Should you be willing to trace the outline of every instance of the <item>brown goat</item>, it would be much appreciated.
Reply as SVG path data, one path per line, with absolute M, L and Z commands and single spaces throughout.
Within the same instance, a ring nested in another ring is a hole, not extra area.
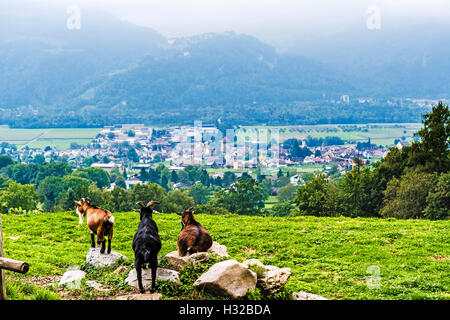
M 179 255 L 182 256 L 198 252 L 204 252 L 208 250 L 212 245 L 212 239 L 210 235 L 204 227 L 200 223 L 195 220 L 193 208 L 189 208 L 183 212 L 177 214 L 181 215 L 181 219 L 182 229 L 178 237 L 177 246 Z
M 77 209 L 76 211 L 79 216 L 79 225 L 83 224 L 83 219 L 86 214 L 87 220 L 87 225 L 89 229 L 91 236 L 91 247 L 95 249 L 95 235 L 97 235 L 97 243 L 102 245 L 100 252 L 102 255 L 105 251 L 105 236 L 108 235 L 108 255 L 111 251 L 111 241 L 113 237 L 114 218 L 110 211 L 98 207 L 90 204 L 88 200 L 83 198 L 79 201 L 74 201 L 77 205 Z

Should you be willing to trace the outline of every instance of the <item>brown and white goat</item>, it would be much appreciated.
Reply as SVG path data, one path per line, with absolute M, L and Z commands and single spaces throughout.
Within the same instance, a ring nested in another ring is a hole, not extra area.
M 83 223 L 84 216 L 86 215 L 87 219 L 86 219 L 88 228 L 91 235 L 91 247 L 95 249 L 95 235 L 97 235 L 97 243 L 102 245 L 100 252 L 102 255 L 105 251 L 105 236 L 108 236 L 108 255 L 111 251 L 111 243 L 113 236 L 114 218 L 110 211 L 98 207 L 90 204 L 86 198 L 83 198 L 79 201 L 74 201 L 77 205 L 76 213 L 79 215 L 79 226 Z
M 208 250 L 212 245 L 212 238 L 208 232 L 199 222 L 195 220 L 193 208 L 190 208 L 181 213 L 176 214 L 181 215 L 181 219 L 182 229 L 178 237 L 177 246 L 179 255 L 182 256 L 198 252 L 204 252 Z

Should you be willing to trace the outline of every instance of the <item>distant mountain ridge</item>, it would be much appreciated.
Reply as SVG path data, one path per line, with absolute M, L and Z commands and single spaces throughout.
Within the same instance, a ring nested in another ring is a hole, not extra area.
M 368 61 L 377 61 L 375 56 L 364 57 L 368 49 L 362 50 L 340 43 L 338 39 L 318 46 L 292 53 L 280 53 L 273 47 L 252 36 L 233 32 L 209 33 L 188 37 L 168 39 L 153 29 L 136 26 L 103 13 L 87 11 L 83 13 L 81 30 L 70 30 L 65 27 L 67 13 L 56 15 L 49 13 L 37 19 L 28 19 L 8 16 L 0 20 L 0 29 L 11 31 L 0 36 L 0 86 L 0 107 L 3 111 L 0 122 L 16 126 L 77 126 L 78 121 L 83 126 L 99 126 L 121 122 L 186 123 L 196 118 L 211 122 L 220 117 L 225 120 L 240 122 L 290 123 L 294 121 L 311 121 L 317 123 L 351 121 L 386 121 L 388 106 L 374 104 L 378 111 L 370 110 L 368 105 L 356 105 L 340 111 L 337 105 L 330 114 L 330 101 L 339 100 L 343 94 L 353 97 L 372 97 L 383 100 L 393 97 L 446 95 L 450 90 L 450 74 L 438 69 L 439 61 L 446 67 L 448 62 L 440 50 L 429 50 L 431 68 L 423 70 L 424 61 L 418 61 L 416 54 L 407 62 L 402 61 L 402 53 L 379 57 L 379 62 L 367 66 Z M 420 112 L 408 109 L 399 111 L 400 120 L 408 121 L 419 120 Z

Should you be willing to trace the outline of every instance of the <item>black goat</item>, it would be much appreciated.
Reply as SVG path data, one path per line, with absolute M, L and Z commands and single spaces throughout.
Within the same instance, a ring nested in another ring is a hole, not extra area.
M 142 268 L 146 269 L 146 264 L 150 264 L 152 275 L 152 287 L 151 292 L 154 292 L 155 288 L 156 274 L 158 261 L 157 256 L 161 248 L 161 241 L 158 233 L 158 229 L 156 224 L 152 217 L 153 210 L 152 210 L 151 206 L 160 202 L 155 201 L 151 201 L 146 205 L 141 201 L 137 203 L 142 207 L 140 209 L 136 209 L 136 211 L 140 212 L 140 223 L 137 231 L 134 237 L 132 246 L 135 254 L 135 265 L 140 292 L 144 294 L 145 290 L 142 284 Z

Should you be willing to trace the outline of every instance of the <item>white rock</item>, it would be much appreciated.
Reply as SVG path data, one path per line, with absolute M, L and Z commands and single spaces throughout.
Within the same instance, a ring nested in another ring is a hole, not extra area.
M 218 243 L 214 241 L 212 245 L 207 251 L 208 253 L 215 254 L 219 257 L 221 258 L 224 257 L 228 257 L 229 255 L 227 252 L 227 248 L 225 245 L 221 245 Z
M 214 265 L 197 279 L 193 285 L 200 290 L 204 290 L 212 294 L 220 296 L 228 297 L 235 299 L 243 297 L 247 294 L 249 289 L 255 290 L 258 276 L 254 272 L 250 270 L 244 265 L 234 260 L 225 260 Z
M 97 248 L 90 248 L 87 254 L 86 259 L 86 263 L 88 263 L 92 265 L 97 268 L 99 268 L 111 266 L 115 265 L 118 263 L 118 259 L 122 259 L 127 260 L 127 257 L 117 252 L 113 251 L 112 250 L 110 254 L 105 253 L 103 254 L 100 253 L 100 247 L 95 247 Z
M 81 280 L 85 278 L 86 273 L 84 271 L 78 270 L 71 270 L 66 272 L 65 272 L 61 279 L 60 278 L 59 285 L 61 286 L 65 286 L 70 289 L 77 289 L 81 288 Z
M 176 271 L 164 268 L 158 268 L 156 274 L 156 280 L 170 281 L 176 284 L 180 283 L 179 273 Z M 146 269 L 142 269 L 142 282 L 144 289 L 151 288 L 152 277 L 151 274 L 151 267 Z M 138 283 L 136 269 L 132 269 L 125 280 L 131 287 L 138 288 Z
M 296 300 L 328 300 L 328 299 L 318 295 L 310 293 L 300 291 L 300 292 L 293 293 L 293 299 Z
M 285 285 L 289 278 L 291 274 L 291 268 L 279 268 L 275 266 L 267 265 L 262 264 L 258 259 L 250 259 L 243 262 L 243 264 L 250 268 L 255 265 L 263 272 L 258 278 L 257 285 L 265 292 L 269 294 L 273 294 L 281 290 Z

